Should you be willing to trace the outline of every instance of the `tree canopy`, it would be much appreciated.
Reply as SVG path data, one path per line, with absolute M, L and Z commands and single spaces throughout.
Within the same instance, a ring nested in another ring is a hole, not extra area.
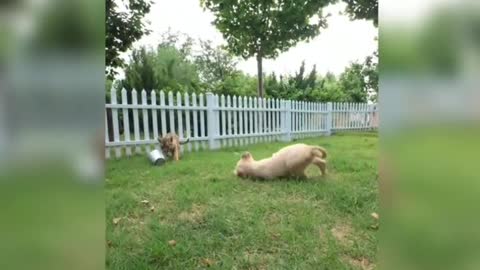
M 181 38 L 178 33 L 166 33 L 156 48 L 141 48 L 133 50 L 132 56 L 125 69 L 125 79 L 113 85 L 130 90 L 165 90 L 194 92 L 198 93 L 209 91 L 218 94 L 248 96 L 255 96 L 257 78 L 244 73 L 237 68 L 235 58 L 221 46 L 215 46 L 209 41 L 201 40 L 197 41 L 187 37 Z M 337 76 L 332 73 L 319 74 L 315 65 L 308 67 L 303 60 L 296 73 L 280 75 L 272 73 L 265 77 L 266 97 L 321 102 L 333 101 L 338 102 L 365 102 L 369 100 L 375 101 L 378 90 L 378 60 L 376 54 L 369 56 L 362 62 L 352 62 L 342 73 Z
M 336 0 L 306 0 L 301 2 L 293 0 L 201 0 L 201 5 L 211 11 L 215 16 L 213 23 L 222 34 L 228 44 L 227 48 L 233 53 L 246 59 L 256 55 L 258 70 L 258 95 L 263 97 L 263 83 L 262 58 L 276 58 L 278 54 L 287 50 L 301 41 L 310 39 L 318 35 L 321 29 L 327 27 L 326 17 L 321 10 Z
M 347 5 L 345 12 L 348 14 L 350 18 L 354 20 L 361 19 L 372 20 L 374 25 L 378 28 L 378 0 L 343 0 Z
M 150 12 L 151 1 L 147 0 L 106 0 L 105 11 L 106 20 L 105 49 L 105 63 L 107 68 L 106 73 L 108 77 L 112 78 L 116 73 L 115 68 L 124 66 L 124 61 L 120 57 L 120 53 L 127 51 L 135 41 L 139 40 L 144 35 L 150 33 L 143 21 L 144 16 Z M 119 5 L 121 5 L 124 10 L 120 9 Z

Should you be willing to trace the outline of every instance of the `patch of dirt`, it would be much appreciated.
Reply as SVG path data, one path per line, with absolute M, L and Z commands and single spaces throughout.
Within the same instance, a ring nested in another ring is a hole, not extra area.
M 268 225 L 272 225 L 280 223 L 282 219 L 277 213 L 271 213 L 266 216 L 265 220 Z
M 215 264 L 215 261 L 212 259 L 206 258 L 202 258 L 200 261 L 201 265 L 206 266 L 204 267 L 209 267 Z
M 285 202 L 289 204 L 302 204 L 306 202 L 305 198 L 303 196 L 299 195 L 293 195 L 286 198 Z
M 199 223 L 203 223 L 204 222 L 205 214 L 206 207 L 201 205 L 194 204 L 190 210 L 188 211 L 184 211 L 179 214 L 177 218 L 182 221 L 184 221 L 197 224 Z
M 345 223 L 341 224 L 338 224 L 330 230 L 335 239 L 341 244 L 345 246 L 350 246 L 354 243 L 353 242 L 350 238 L 352 233 L 352 229 L 350 225 L 349 225 Z
M 364 258 L 353 258 L 345 256 L 344 255 L 343 260 L 347 262 L 355 268 L 358 269 L 366 270 L 370 270 L 375 269 L 375 264 L 371 263 L 368 259 Z
M 247 251 L 243 253 L 243 258 L 245 261 L 249 266 L 247 269 L 263 270 L 267 270 L 269 265 L 273 262 L 275 258 L 273 254 L 269 254 Z

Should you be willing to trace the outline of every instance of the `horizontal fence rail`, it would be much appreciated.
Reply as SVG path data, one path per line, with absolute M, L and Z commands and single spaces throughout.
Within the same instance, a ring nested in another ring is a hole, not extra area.
M 176 93 L 159 91 L 152 91 L 148 93 L 144 89 L 140 92 L 123 89 L 118 93 L 114 87 L 110 93 L 110 104 L 105 104 L 105 152 L 106 158 L 111 158 L 112 154 L 117 158 L 143 153 L 159 147 L 158 138 L 174 131 L 179 137 L 182 142 L 189 138 L 189 143 L 182 146 L 181 151 L 197 151 L 203 149 L 216 149 L 224 147 L 240 146 L 262 142 L 285 141 L 313 136 L 328 135 L 336 131 L 347 130 L 367 131 L 378 128 L 378 108 L 377 104 L 355 103 L 321 103 L 250 97 L 215 95 L 211 93 L 201 94 Z

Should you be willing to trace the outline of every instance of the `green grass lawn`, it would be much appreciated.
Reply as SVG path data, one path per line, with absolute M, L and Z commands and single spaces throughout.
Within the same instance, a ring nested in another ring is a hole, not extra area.
M 267 157 L 286 144 L 282 143 L 269 143 L 204 152 L 186 153 L 179 163 L 170 162 L 160 167 L 152 167 L 145 156 L 108 161 L 106 175 L 107 256 L 106 264 L 109 269 L 318 269 L 373 269 L 376 264 L 377 239 L 376 222 L 369 214 L 378 211 L 377 164 L 377 133 L 345 134 L 296 141 L 325 147 L 328 152 L 327 177 L 321 177 L 317 167 L 311 166 L 306 173 L 312 178 L 302 181 L 291 180 L 261 181 L 243 180 L 234 176 L 232 171 L 242 152 L 246 150 L 250 151 L 256 159 Z

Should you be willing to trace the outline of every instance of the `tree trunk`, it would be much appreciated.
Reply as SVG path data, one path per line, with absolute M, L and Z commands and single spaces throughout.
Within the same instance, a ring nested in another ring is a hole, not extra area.
M 258 80 L 258 96 L 262 98 L 263 98 L 264 94 L 263 81 L 262 61 L 262 57 L 260 53 L 257 53 L 257 62 Z

